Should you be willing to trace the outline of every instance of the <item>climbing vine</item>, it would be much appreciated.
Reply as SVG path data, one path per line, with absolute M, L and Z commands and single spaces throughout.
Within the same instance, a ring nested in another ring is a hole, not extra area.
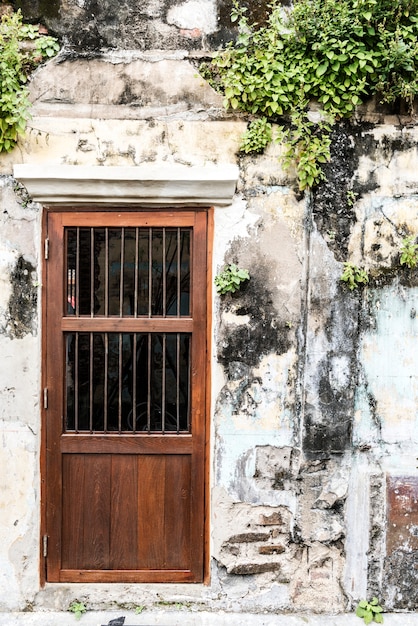
M 216 54 L 210 66 L 203 69 L 210 74 L 212 82 L 224 95 L 225 106 L 277 123 L 284 114 L 289 117 L 290 127 L 279 126 L 277 138 L 284 144 L 284 164 L 295 163 L 300 189 L 310 188 L 322 178 L 321 164 L 330 158 L 329 129 L 335 120 L 351 116 L 357 106 L 376 93 L 381 101 L 390 103 L 402 99 L 411 109 L 418 89 L 418 0 L 295 0 L 293 9 L 286 9 L 276 0 L 264 25 L 251 24 L 246 15 L 247 9 L 235 3 L 231 19 L 238 24 L 238 38 L 223 51 Z M 309 111 L 311 102 L 316 100 L 322 112 L 322 120 L 318 126 L 309 119 Z M 259 126 L 259 139 L 254 143 L 256 152 L 262 144 L 262 126 Z
M 30 105 L 28 95 L 27 82 L 30 74 L 42 61 L 55 55 L 59 51 L 59 46 L 55 38 L 40 33 L 39 27 L 23 23 L 20 11 L 15 13 L 2 15 L 0 26 L 0 152 L 10 152 L 16 144 L 18 137 L 24 133 L 30 114 Z

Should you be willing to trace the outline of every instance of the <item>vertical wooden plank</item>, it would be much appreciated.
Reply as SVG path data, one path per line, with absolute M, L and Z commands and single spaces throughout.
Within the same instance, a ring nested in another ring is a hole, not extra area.
M 166 457 L 162 455 L 140 455 L 138 459 L 138 543 L 139 563 L 141 568 L 161 569 L 166 567 L 165 558 L 165 543 L 164 539 L 165 533 L 164 521 L 165 517 L 165 497 Z
M 85 522 L 85 515 L 87 512 L 84 505 L 84 463 L 84 456 L 77 454 L 67 454 L 63 456 L 62 468 L 63 480 L 62 533 L 62 569 L 77 569 L 83 567 L 83 550 L 84 542 L 83 538 Z
M 63 397 L 63 340 L 60 327 L 60 323 L 64 310 L 64 251 L 62 214 L 47 214 L 47 235 L 49 239 L 49 253 L 48 258 L 45 262 L 45 283 L 49 286 L 45 299 L 44 324 L 46 339 L 45 345 L 46 355 L 44 374 L 44 386 L 48 391 L 48 405 L 43 410 L 46 437 L 45 472 L 47 500 L 46 513 L 46 531 L 48 538 L 47 575 L 49 581 L 58 582 L 61 562 L 62 476 L 60 445 L 60 439 L 62 432 Z
M 46 506 L 47 500 L 46 466 L 46 422 L 45 409 L 42 409 L 40 434 L 41 438 L 40 455 L 40 464 L 41 482 L 40 486 L 41 524 L 41 537 L 47 535 L 47 510 Z M 42 330 L 41 334 L 42 354 L 43 363 L 47 351 L 46 332 L 43 330 L 46 329 L 47 291 L 45 287 L 47 283 L 47 260 L 44 253 L 42 257 L 42 266 L 41 283 L 43 286 L 41 290 L 41 310 Z M 40 577 L 40 582 L 42 586 L 46 583 L 47 577 L 47 562 L 44 557 L 43 548 L 43 541 L 41 539 L 39 549 Z M 42 216 L 42 241 L 46 241 L 48 234 L 48 213 L 43 209 Z M 41 390 L 47 387 L 46 367 L 42 367 L 41 374 Z
M 211 398 L 210 394 L 211 384 L 211 366 L 212 344 L 212 321 L 213 317 L 212 302 L 213 277 L 212 272 L 213 249 L 214 233 L 214 210 L 213 207 L 207 211 L 207 230 L 206 234 L 207 248 L 206 273 L 207 281 L 206 290 L 207 298 L 206 321 L 206 361 L 205 372 L 206 388 L 205 411 L 205 427 L 204 458 L 205 456 L 204 469 L 205 495 L 204 502 L 204 540 L 203 563 L 203 579 L 206 584 L 209 584 L 210 578 L 210 527 L 209 523 L 210 515 L 210 490 L 208 486 L 210 474 L 210 447 L 211 423 L 210 419 L 211 413 Z
M 191 569 L 191 551 L 190 540 L 191 530 L 190 526 L 191 522 L 191 460 L 189 455 L 170 455 L 166 457 L 165 469 L 166 473 L 165 484 L 165 511 L 164 526 L 165 561 L 167 569 Z
M 137 455 L 113 455 L 111 469 L 111 499 L 110 506 L 111 510 L 110 537 L 110 569 L 138 569 L 138 527 L 137 523 L 138 515 L 138 471 Z
M 83 569 L 109 569 L 109 539 L 110 517 L 110 486 L 111 464 L 111 455 L 107 454 L 84 454 L 85 464 L 84 488 L 81 496 L 79 505 L 84 508 L 84 527 L 82 551 L 83 555 Z
M 201 581 L 203 577 L 203 565 L 205 485 L 205 441 L 206 377 L 206 343 L 207 277 L 206 273 L 207 259 L 207 213 L 203 211 L 196 211 L 195 218 L 193 241 L 192 271 L 193 307 L 192 311 L 193 319 L 191 388 L 193 451 L 191 466 L 192 485 L 191 490 L 191 510 L 192 514 L 190 538 L 190 551 L 194 555 L 192 566 L 196 581 Z

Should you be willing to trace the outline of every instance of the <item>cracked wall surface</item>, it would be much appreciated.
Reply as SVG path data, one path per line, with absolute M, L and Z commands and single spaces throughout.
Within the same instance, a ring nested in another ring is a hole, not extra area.
M 325 166 L 326 179 L 312 193 L 300 194 L 290 171 L 281 170 L 277 143 L 260 156 L 242 156 L 237 150 L 248 120 L 222 109 L 222 99 L 197 73 L 194 55 L 232 37 L 228 3 L 186 2 L 115 3 L 68 0 L 46 3 L 19 1 L 11 3 L 68 40 L 61 55 L 36 71 L 30 85 L 33 110 L 27 133 L 12 153 L 0 156 L 0 379 L 1 468 L 0 513 L 0 609 L 65 609 L 81 590 L 92 608 L 116 606 L 122 592 L 126 603 L 185 602 L 215 610 L 344 612 L 365 596 L 378 596 L 387 610 L 417 610 L 416 568 L 418 525 L 418 483 L 416 461 L 418 413 L 417 352 L 418 270 L 400 266 L 400 249 L 405 236 L 418 237 L 418 129 L 413 120 L 383 116 L 372 109 L 359 111 L 355 121 L 337 123 L 332 136 L 332 161 Z M 213 276 L 230 262 L 249 269 L 250 279 L 240 292 L 220 298 L 212 289 L 210 449 L 210 580 L 208 586 L 164 585 L 56 585 L 41 589 L 38 581 L 40 514 L 40 351 L 41 229 L 42 207 L 32 201 L 11 174 L 15 163 L 42 165 L 114 166 L 238 164 L 240 174 L 232 204 L 214 209 Z M 369 271 L 369 285 L 352 292 L 339 280 L 346 260 Z

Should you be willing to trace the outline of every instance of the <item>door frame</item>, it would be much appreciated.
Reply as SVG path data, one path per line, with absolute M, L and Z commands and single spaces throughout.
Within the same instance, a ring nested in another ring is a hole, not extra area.
M 48 322 L 47 291 L 45 286 L 48 274 L 48 245 L 47 236 L 48 216 L 50 212 L 95 212 L 99 213 L 123 211 L 123 212 L 152 211 L 157 209 L 153 206 L 135 206 L 131 204 L 127 207 L 111 206 L 65 206 L 52 204 L 43 207 L 42 218 L 42 245 L 44 251 L 42 255 L 42 291 L 41 370 L 41 434 L 40 467 L 41 476 L 40 497 L 41 516 L 40 523 L 40 582 L 43 587 L 47 581 L 46 556 L 48 547 L 47 508 L 47 431 L 46 427 L 48 399 L 46 390 L 47 386 L 47 374 L 44 359 L 46 352 L 46 334 L 45 330 Z M 206 295 L 206 322 L 205 391 L 204 404 L 206 408 L 205 423 L 204 459 L 203 463 L 204 481 L 204 487 L 203 538 L 202 542 L 203 558 L 203 583 L 208 585 L 210 576 L 209 530 L 210 508 L 210 439 L 211 381 L 212 317 L 212 264 L 214 221 L 214 212 L 213 207 L 187 206 L 161 207 L 161 212 L 193 211 L 205 208 L 207 214 Z M 154 582 L 150 579 L 146 584 Z

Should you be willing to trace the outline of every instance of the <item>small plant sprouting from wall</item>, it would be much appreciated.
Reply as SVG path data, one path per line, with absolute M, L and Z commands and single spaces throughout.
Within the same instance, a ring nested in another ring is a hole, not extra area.
M 415 237 L 410 236 L 403 239 L 400 251 L 400 264 L 405 265 L 410 269 L 416 268 L 418 264 L 418 245 L 415 241 Z
M 42 61 L 57 54 L 59 46 L 55 38 L 41 34 L 37 26 L 23 24 L 21 14 L 18 10 L 16 13 L 3 15 L 0 22 L 0 152 L 9 152 L 14 148 L 19 136 L 23 135 L 30 115 L 30 105 L 28 97 L 27 81 L 30 74 Z
M 219 295 L 224 295 L 230 293 L 234 293 L 240 289 L 243 283 L 245 283 L 250 277 L 248 270 L 238 268 L 237 264 L 230 264 L 224 268 L 224 270 L 215 277 L 214 282 Z
M 320 165 L 329 161 L 331 157 L 330 150 L 331 140 L 329 136 L 330 131 L 331 117 L 328 122 L 322 121 L 316 124 L 310 121 L 305 114 L 308 106 L 307 101 L 302 107 L 298 106 L 291 114 L 291 125 L 289 129 L 279 125 L 277 135 L 277 142 L 284 145 L 284 153 L 281 159 L 285 170 L 295 166 L 300 191 L 311 188 L 325 178 Z
M 261 117 L 254 120 L 250 123 L 247 130 L 243 135 L 241 139 L 240 151 L 246 153 L 262 153 L 272 140 L 272 126 L 265 117 Z
M 345 282 L 351 291 L 369 282 L 369 276 L 367 271 L 363 268 L 359 267 L 354 264 L 349 262 L 344 262 L 344 270 L 340 278 L 341 281 Z M 414 269 L 418 267 L 418 243 L 416 243 L 416 238 L 414 235 L 405 237 L 402 241 L 399 254 L 400 254 L 400 258 L 399 262 L 400 266 L 405 266 L 410 269 Z M 376 279 L 385 271 L 377 269 L 373 273 L 373 278 Z M 392 270 L 399 271 L 399 266 L 395 266 Z
M 326 129 L 309 127 L 310 133 L 301 132 L 309 120 L 309 103 L 314 100 L 319 103 L 323 114 L 335 120 L 351 116 L 358 105 L 375 94 L 383 102 L 405 101 L 412 112 L 413 101 L 418 94 L 418 0 L 378 0 L 294 0 L 292 9 L 286 8 L 277 0 L 273 1 L 266 23 L 252 25 L 246 15 L 247 10 L 235 1 L 230 20 L 238 24 L 237 40 L 215 56 L 211 65 L 202 67 L 202 74 L 225 96 L 224 103 L 227 107 L 261 117 L 276 124 L 283 115 L 290 117 L 290 132 L 282 134 L 287 160 L 292 159 L 298 167 L 297 171 L 300 189 L 311 187 L 320 180 L 321 163 L 329 158 L 329 135 Z M 254 141 L 255 152 L 267 138 L 266 132 L 263 141 Z
M 87 611 L 87 607 L 86 606 L 83 602 L 75 601 L 70 604 L 70 605 L 68 610 L 73 613 L 76 619 L 79 620 L 83 614 Z
M 360 601 L 356 609 L 356 615 L 364 620 L 364 624 L 369 624 L 373 621 L 377 623 L 383 623 L 383 610 L 379 603 L 378 599 L 375 596 L 370 602 L 363 600 Z
M 341 275 L 340 280 L 346 283 L 348 287 L 351 291 L 358 288 L 361 285 L 367 284 L 369 280 L 368 275 L 366 270 L 355 265 L 349 262 L 345 262 L 343 274 Z

